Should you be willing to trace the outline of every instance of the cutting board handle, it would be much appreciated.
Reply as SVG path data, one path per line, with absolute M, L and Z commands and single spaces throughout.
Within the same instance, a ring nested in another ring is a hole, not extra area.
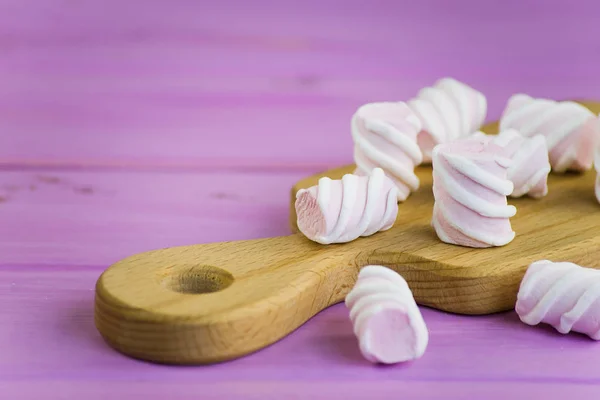
M 342 300 L 354 283 L 359 269 L 352 254 L 339 245 L 324 246 L 313 242 L 298 234 L 284 237 L 180 247 L 153 251 L 132 256 L 115 264 L 105 271 L 97 282 L 95 324 L 105 340 L 116 349 L 131 356 L 164 363 L 208 363 L 235 358 L 267 346 L 294 330 L 323 309 Z

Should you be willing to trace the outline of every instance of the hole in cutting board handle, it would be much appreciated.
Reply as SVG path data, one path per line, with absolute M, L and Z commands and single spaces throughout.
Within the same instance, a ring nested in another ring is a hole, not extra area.
M 198 266 L 177 268 L 166 277 L 163 282 L 167 288 L 176 292 L 187 294 L 200 294 L 211 293 L 221 291 L 227 288 L 234 282 L 234 278 L 232 274 L 221 268 L 205 265 Z

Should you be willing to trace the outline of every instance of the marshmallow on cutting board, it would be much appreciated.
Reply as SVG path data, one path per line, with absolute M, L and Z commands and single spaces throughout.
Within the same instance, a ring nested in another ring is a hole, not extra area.
M 568 170 L 577 171 L 589 170 L 592 166 L 595 146 L 598 142 L 600 134 L 600 122 L 597 116 L 584 106 L 571 101 L 557 101 L 540 98 L 533 98 L 524 94 L 516 94 L 510 98 L 500 120 L 499 126 L 501 131 L 512 128 L 516 129 L 524 136 L 531 137 L 537 134 L 545 135 L 552 171 L 561 173 Z
M 417 142 L 423 153 L 423 161 L 429 163 L 432 159 L 433 148 L 438 144 L 444 143 L 468 136 L 480 128 L 485 120 L 487 112 L 487 100 L 483 94 L 467 85 L 452 78 L 442 78 L 431 87 L 426 87 L 420 90 L 416 97 L 408 101 L 408 105 L 421 121 L 422 129 L 417 138 Z
M 468 247 L 481 248 L 506 245 L 514 239 L 515 235 L 509 219 L 516 214 L 516 207 L 507 204 L 507 196 L 512 193 L 514 187 L 511 181 L 507 179 L 507 169 L 511 164 L 511 160 L 505 157 L 503 149 L 495 144 L 476 140 L 459 140 L 436 146 L 433 152 L 433 192 L 435 201 L 433 213 L 432 224 L 439 238 L 444 242 Z
M 514 187 L 513 192 L 508 196 L 517 198 L 526 195 L 533 198 L 540 198 L 544 196 L 548 193 L 547 179 L 551 168 L 549 161 L 547 147 L 544 135 L 537 135 L 530 137 L 524 137 L 516 129 L 509 129 L 500 132 L 498 135 L 487 135 L 480 131 L 476 132 L 466 139 L 482 140 L 485 143 L 493 143 L 501 147 L 505 150 L 505 156 L 511 159 L 511 164 L 507 170 L 507 179 L 513 183 Z
M 600 340 L 600 270 L 582 267 L 571 262 L 553 262 L 546 260 L 542 260 L 533 263 L 529 266 L 521 283 L 517 298 L 515 309 L 522 322 L 532 326 L 541 323 L 551 324 L 558 332 L 565 334 L 573 331 L 585 334 L 596 340 Z
M 344 175 L 341 180 L 332 180 L 326 177 L 319 179 L 318 185 L 297 191 L 295 206 L 297 217 L 297 225 L 300 231 L 309 239 L 322 244 L 341 243 L 349 242 L 361 236 L 369 236 L 377 232 L 391 229 L 396 219 L 398 210 L 397 197 L 397 189 L 394 184 L 384 173 L 382 169 L 375 167 L 368 176 L 360 176 L 349 174 Z
M 420 312 L 406 281 L 398 274 L 391 269 L 381 266 L 371 265 L 361 269 L 354 287 L 348 294 L 345 300 L 346 305 L 350 311 L 350 318 L 353 324 L 355 334 L 359 342 L 360 351 L 366 359 L 374 363 L 381 363 L 390 364 L 412 360 L 420 358 L 425 351 L 428 343 L 429 336 L 427 328 Z
M 397 194 L 398 201 L 404 201 L 414 191 L 418 189 L 420 182 L 414 171 L 415 166 L 422 162 L 422 154 L 416 142 L 417 135 L 421 128 L 421 124 L 419 120 L 406 104 L 401 102 L 382 102 L 366 104 L 360 107 L 352 117 L 351 126 L 351 131 L 354 144 L 354 160 L 357 167 L 354 173 L 358 175 L 367 175 L 375 168 L 381 168 L 394 183 L 398 189 Z

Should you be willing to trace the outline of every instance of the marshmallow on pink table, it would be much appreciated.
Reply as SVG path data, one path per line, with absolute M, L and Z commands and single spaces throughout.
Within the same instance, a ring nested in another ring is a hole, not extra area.
M 386 176 L 381 168 L 374 168 L 368 176 L 360 176 L 349 174 L 344 175 L 341 180 L 332 180 L 326 177 L 319 179 L 318 185 L 305 189 L 299 190 L 296 195 L 295 207 L 297 215 L 297 225 L 300 231 L 309 239 L 322 244 L 341 243 L 348 242 L 356 239 L 360 236 L 368 236 L 380 231 L 385 231 L 392 227 L 396 219 L 398 210 L 397 197 L 397 189 L 392 181 Z
M 533 263 L 529 266 L 521 283 L 517 298 L 515 309 L 522 322 L 532 326 L 541 323 L 551 324 L 558 332 L 565 334 L 571 331 L 585 334 L 596 340 L 600 340 L 600 270 L 584 267 L 568 262 L 553 262 L 546 260 L 542 260 Z
M 345 302 L 350 311 L 350 318 L 353 324 L 355 334 L 358 339 L 360 351 L 366 359 L 374 363 L 382 363 L 389 364 L 413 360 L 421 357 L 426 349 L 429 337 L 427 328 L 409 287 L 405 280 L 397 273 L 387 267 L 371 265 L 361 269 L 356 284 L 346 297 Z
M 375 168 L 382 168 L 386 174 L 394 183 L 398 189 L 397 193 L 398 201 L 404 201 L 410 193 L 418 189 L 420 182 L 414 171 L 415 166 L 422 162 L 422 154 L 416 142 L 417 135 L 421 128 L 421 124 L 419 120 L 406 104 L 401 102 L 381 102 L 367 104 L 360 107 L 352 117 L 351 126 L 351 131 L 354 144 L 354 160 L 357 166 L 355 174 L 360 175 L 366 175 Z
M 417 138 L 418 143 L 423 153 L 423 161 L 429 163 L 431 159 L 433 149 L 437 144 L 444 143 L 467 136 L 479 129 L 485 120 L 487 111 L 487 100 L 483 94 L 467 85 L 452 78 L 444 78 L 439 80 L 431 87 L 426 87 L 420 90 L 416 97 L 406 102 L 421 121 L 422 129 Z
M 515 236 L 509 219 L 516 214 L 516 207 L 507 204 L 507 196 L 513 192 L 513 184 L 507 177 L 507 169 L 511 164 L 511 160 L 505 157 L 505 152 L 503 148 L 494 144 L 476 140 L 460 140 L 436 146 L 433 152 L 433 192 L 435 201 L 433 213 L 432 224 L 438 236 L 444 242 L 469 247 L 481 248 L 506 245 L 513 240 Z
M 557 101 L 539 98 L 535 99 L 525 94 L 516 94 L 510 98 L 500 120 L 500 130 L 517 129 L 522 135 L 529 137 L 539 134 L 544 135 L 546 139 L 552 171 L 561 173 L 568 170 L 577 171 L 589 170 L 592 166 L 594 149 L 600 135 L 600 122 L 597 116 L 584 106 L 571 101 Z
M 514 187 L 513 192 L 509 195 L 516 198 L 525 195 L 535 198 L 540 198 L 544 196 L 548 193 L 547 179 L 551 168 L 549 161 L 548 152 L 544 135 L 537 135 L 530 137 L 524 137 L 516 130 L 510 129 L 502 131 L 497 135 L 487 135 L 479 131 L 468 137 L 468 139 L 482 140 L 485 144 L 491 142 L 505 149 L 505 156 L 509 158 L 513 161 L 507 171 L 507 179 L 513 183 Z

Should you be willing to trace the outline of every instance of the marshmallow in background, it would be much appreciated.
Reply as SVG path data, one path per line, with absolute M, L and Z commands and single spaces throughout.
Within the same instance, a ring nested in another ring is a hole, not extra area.
M 366 104 L 360 107 L 352 117 L 351 126 L 351 131 L 354 144 L 354 160 L 357 167 L 355 174 L 360 175 L 367 175 L 375 168 L 381 168 L 394 183 L 398 189 L 397 194 L 398 201 L 404 201 L 414 191 L 418 189 L 420 182 L 414 171 L 415 166 L 422 162 L 422 154 L 416 142 L 417 135 L 421 129 L 421 124 L 419 120 L 406 104 L 401 102 L 382 102 Z
M 533 98 L 524 94 L 516 94 L 510 98 L 500 120 L 500 131 L 511 129 L 517 129 L 523 136 L 530 137 L 540 134 L 545 135 L 552 171 L 560 173 L 570 170 L 575 171 L 586 171 L 592 167 L 595 147 L 598 143 L 600 132 L 600 122 L 597 116 L 584 106 L 571 101 L 557 101 L 539 98 Z
M 467 85 L 452 78 L 444 78 L 439 80 L 431 87 L 426 87 L 420 90 L 416 97 L 408 101 L 408 105 L 421 121 L 422 129 L 418 136 L 417 141 L 423 153 L 423 162 L 431 162 L 433 148 L 438 144 L 444 143 L 468 136 L 479 129 L 485 121 L 487 110 L 487 100 L 483 94 Z

